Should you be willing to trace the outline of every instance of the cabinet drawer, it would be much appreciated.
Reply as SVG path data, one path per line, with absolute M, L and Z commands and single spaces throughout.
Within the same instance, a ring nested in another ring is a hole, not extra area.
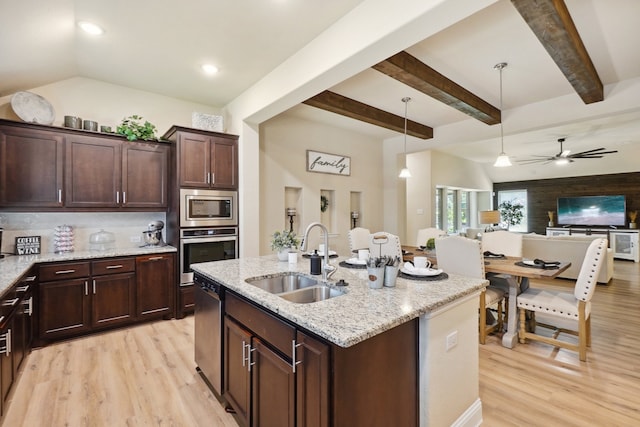
M 296 330 L 293 326 L 264 311 L 227 291 L 225 303 L 225 313 L 241 323 L 255 334 L 270 344 L 282 353 L 290 358 L 292 357 L 292 341 L 295 340 Z
M 71 263 L 59 263 L 40 266 L 40 282 L 70 279 L 76 278 L 87 277 L 90 275 L 90 262 L 73 262 Z
M 99 260 L 91 262 L 91 267 L 92 275 L 102 275 L 136 271 L 135 270 L 135 257 L 129 258 L 118 258 Z

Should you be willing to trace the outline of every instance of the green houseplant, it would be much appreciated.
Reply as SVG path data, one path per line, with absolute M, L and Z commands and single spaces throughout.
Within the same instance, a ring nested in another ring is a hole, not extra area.
M 124 118 L 121 123 L 116 129 L 117 133 L 125 136 L 129 141 L 142 140 L 157 140 L 156 133 L 156 126 L 147 121 L 142 122 L 143 117 L 136 115 L 131 115 L 131 116 Z
M 271 249 L 278 252 L 278 258 L 282 261 L 286 261 L 288 256 L 288 252 L 292 249 L 297 249 L 300 243 L 300 242 L 295 232 L 286 230 L 281 231 L 277 231 L 273 233 L 271 241 Z
M 507 223 L 507 228 L 512 225 L 517 225 L 521 223 L 523 218 L 523 213 L 524 205 L 514 200 L 510 201 L 504 201 L 498 205 L 498 209 L 500 213 L 502 220 Z

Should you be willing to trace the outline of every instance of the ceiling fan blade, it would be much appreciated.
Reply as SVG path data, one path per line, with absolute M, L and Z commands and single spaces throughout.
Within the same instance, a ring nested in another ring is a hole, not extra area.
M 573 154 L 573 156 L 577 156 L 585 154 L 594 153 L 601 154 L 603 153 L 598 153 L 596 152 L 600 152 L 603 150 L 607 150 L 604 148 L 596 148 L 598 149 L 593 149 L 580 152 Z

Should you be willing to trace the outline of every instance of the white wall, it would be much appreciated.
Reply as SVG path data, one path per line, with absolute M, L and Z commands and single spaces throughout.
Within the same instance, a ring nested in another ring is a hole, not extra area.
M 357 225 L 369 228 L 372 232 L 381 230 L 383 225 L 382 168 L 382 141 L 341 129 L 303 120 L 284 114 L 260 124 L 260 236 L 252 238 L 255 243 L 259 242 L 261 255 L 271 253 L 270 236 L 274 231 L 290 228 L 285 210 L 290 200 L 285 200 L 285 187 L 299 189 L 298 214 L 295 219 L 294 230 L 301 235 L 309 223 L 319 221 L 330 224 L 330 247 L 342 255 L 348 255 L 347 233 L 350 228 L 351 192 L 361 192 L 361 219 Z M 349 156 L 351 160 L 351 176 L 344 176 L 311 172 L 306 172 L 306 153 L 308 149 L 328 153 Z M 323 214 L 320 210 L 320 190 L 333 190 L 328 211 Z M 319 228 L 312 233 L 308 248 L 315 248 L 319 242 Z
M 156 126 L 158 131 L 157 136 L 162 136 L 172 125 L 191 126 L 193 111 L 208 114 L 220 114 L 220 109 L 210 106 L 188 102 L 181 100 L 99 81 L 80 77 L 76 77 L 65 80 L 28 90 L 42 96 L 52 105 L 55 112 L 54 126 L 62 126 L 65 115 L 78 116 L 84 119 L 97 121 L 101 125 L 111 126 L 114 131 L 116 126 L 126 117 L 134 114 L 141 116 Z M 20 120 L 13 111 L 10 104 L 11 96 L 0 97 L 0 118 L 15 120 Z

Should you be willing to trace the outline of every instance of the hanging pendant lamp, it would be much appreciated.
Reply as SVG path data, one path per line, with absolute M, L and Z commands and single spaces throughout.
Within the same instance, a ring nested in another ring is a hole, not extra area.
M 505 167 L 512 166 L 511 162 L 508 155 L 504 151 L 504 143 L 502 117 L 501 115 L 500 127 L 501 151 L 494 164 L 494 167 Z M 508 64 L 504 62 L 495 65 L 493 68 L 499 70 L 500 74 L 500 110 L 502 115 L 503 104 L 502 89 L 502 71 Z
M 404 128 L 404 168 L 400 171 L 399 178 L 409 178 L 412 176 L 410 171 L 407 166 L 407 152 L 406 148 L 407 130 L 407 108 L 408 102 L 412 99 L 409 97 L 405 97 L 401 99 L 405 104 Z

